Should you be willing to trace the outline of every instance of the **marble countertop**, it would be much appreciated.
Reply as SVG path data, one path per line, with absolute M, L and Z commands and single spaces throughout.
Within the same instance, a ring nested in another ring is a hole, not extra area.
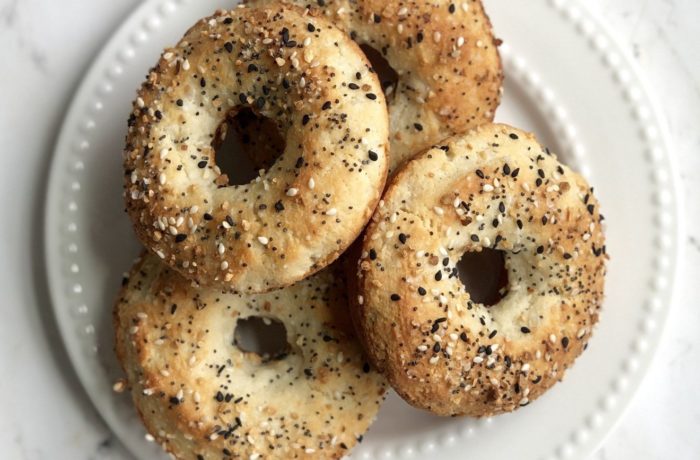
M 0 63 L 0 144 L 6 164 L 0 170 L 0 182 L 3 210 L 0 232 L 0 435 L 0 459 L 106 460 L 130 458 L 89 403 L 70 365 L 56 330 L 43 277 L 42 214 L 48 164 L 61 120 L 83 74 L 99 49 L 139 0 L 0 0 Z M 695 25 L 700 16 L 700 3 L 696 0 L 586 0 L 590 7 L 606 18 L 629 53 L 636 59 L 665 113 L 677 161 L 681 164 L 687 228 L 685 262 L 678 294 L 662 343 L 649 373 L 622 420 L 593 458 L 598 459 L 700 459 L 700 392 L 695 390 L 700 377 L 700 302 L 693 289 L 700 278 L 700 129 L 700 40 Z

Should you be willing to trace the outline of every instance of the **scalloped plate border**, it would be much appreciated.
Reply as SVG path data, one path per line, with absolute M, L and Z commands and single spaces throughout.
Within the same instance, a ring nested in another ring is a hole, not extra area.
M 655 201 L 656 247 L 655 276 L 649 280 L 650 296 L 637 326 L 642 333 L 633 342 L 617 376 L 610 383 L 610 391 L 599 398 L 598 405 L 585 418 L 585 423 L 564 439 L 557 439 L 549 459 L 584 457 L 598 446 L 622 414 L 648 367 L 659 341 L 672 300 L 675 274 L 680 270 L 683 228 L 678 175 L 671 157 L 667 135 L 657 106 L 650 96 L 635 64 L 619 47 L 605 24 L 583 5 L 574 0 L 539 0 L 551 6 L 583 36 L 609 69 L 625 98 L 647 147 L 646 156 L 658 194 Z M 46 203 L 46 256 L 49 285 L 59 327 L 63 336 L 76 333 L 71 315 L 83 315 L 88 309 L 80 300 L 84 285 L 70 278 L 82 269 L 72 255 L 78 253 L 77 224 L 69 221 L 59 233 L 52 224 L 79 210 L 74 197 L 81 191 L 80 175 L 86 170 L 80 155 L 91 148 L 87 137 L 96 127 L 93 116 L 104 109 L 102 97 L 111 94 L 115 83 L 134 56 L 139 45 L 147 41 L 150 33 L 160 28 L 166 18 L 176 12 L 179 5 L 194 0 L 149 0 L 138 7 L 113 36 L 87 74 L 64 121 L 53 159 Z M 530 70 L 526 61 L 514 54 L 508 45 L 503 45 L 502 54 L 506 70 L 525 82 L 531 95 L 542 100 L 544 110 L 576 168 L 587 175 L 586 155 L 575 128 L 568 120 L 567 112 L 558 104 L 556 95 L 543 84 L 539 75 Z M 461 440 L 465 442 L 477 432 L 492 426 L 491 418 L 478 421 L 468 419 L 434 441 L 417 440 L 388 450 L 383 446 L 373 452 L 363 449 L 359 454 L 360 458 L 413 456 L 417 454 L 435 454 L 440 445 L 447 446 Z M 71 360 L 93 403 L 100 408 L 99 398 L 86 383 L 88 370 L 80 364 L 83 352 L 65 341 Z M 95 333 L 94 325 L 83 324 L 83 331 L 87 336 Z M 114 430 L 116 421 L 103 411 L 102 415 Z M 64 209 L 68 212 L 59 219 L 58 214 Z M 59 169 L 68 176 L 55 174 Z M 64 267 L 58 271 L 51 267 Z
M 653 97 L 636 64 L 622 48 L 607 23 L 584 3 L 570 0 L 545 0 L 564 18 L 584 36 L 591 46 L 601 57 L 629 103 L 635 119 L 640 125 L 640 136 L 647 142 L 646 159 L 652 166 L 652 181 L 656 184 L 659 194 L 654 201 L 657 229 L 656 242 L 657 256 L 655 262 L 656 276 L 648 280 L 653 295 L 646 301 L 642 318 L 638 320 L 638 330 L 642 332 L 630 345 L 630 355 L 622 362 L 621 374 L 610 383 L 610 393 L 599 398 L 598 407 L 586 417 L 584 426 L 572 432 L 567 439 L 559 440 L 553 453 L 546 460 L 567 459 L 577 456 L 583 459 L 597 449 L 620 421 L 648 370 L 660 343 L 670 310 L 675 301 L 678 292 L 676 274 L 682 271 L 685 223 L 684 219 L 680 177 L 670 148 L 671 144 L 664 120 L 657 102 Z M 630 381 L 636 375 L 640 377 L 631 387 Z M 591 441 L 595 432 L 601 433 L 596 441 Z

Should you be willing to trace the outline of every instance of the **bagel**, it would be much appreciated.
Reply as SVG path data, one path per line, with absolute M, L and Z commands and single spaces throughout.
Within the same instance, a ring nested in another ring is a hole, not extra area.
M 312 274 L 335 260 L 363 229 L 379 199 L 387 175 L 388 115 L 380 84 L 360 49 L 343 33 L 322 18 L 310 18 L 294 7 L 270 7 L 261 9 L 241 8 L 220 12 L 195 24 L 175 47 L 166 50 L 139 91 L 131 114 L 124 158 L 126 207 L 141 243 L 185 277 L 203 285 L 215 285 L 246 293 L 257 293 L 283 287 Z M 252 110 L 284 128 L 285 150 L 273 166 L 247 185 L 231 186 L 214 161 L 217 133 L 228 118 L 242 108 Z M 362 85 L 359 91 L 349 90 L 350 85 Z
M 358 44 L 371 47 L 381 55 L 399 76 L 398 83 L 386 89 L 391 129 L 390 171 L 395 171 L 402 162 L 447 137 L 491 121 L 499 104 L 503 78 L 502 67 L 497 47 L 500 42 L 494 38 L 490 21 L 480 0 L 461 2 L 438 0 L 427 2 L 407 2 L 400 0 L 282 0 L 284 2 L 307 7 L 314 17 L 325 16 L 351 36 Z M 247 0 L 251 5 L 276 4 L 280 0 Z M 383 82 L 385 89 L 390 83 Z
M 485 125 L 466 134 L 448 139 L 409 162 L 391 181 L 364 237 L 357 273 L 354 318 L 373 365 L 385 373 L 392 387 L 412 405 L 443 415 L 485 416 L 511 411 L 534 400 L 554 384 L 586 346 L 598 317 L 603 295 L 606 254 L 598 203 L 586 181 L 561 163 L 530 134 L 505 125 Z M 489 308 L 472 300 L 458 276 L 457 264 L 466 252 L 478 252 L 485 248 L 502 251 L 508 276 L 505 296 Z
M 360 440 L 377 413 L 385 390 L 385 379 L 369 367 L 363 356 L 360 345 L 352 335 L 345 288 L 334 266 L 290 287 L 272 293 L 253 295 L 225 293 L 209 288 L 197 288 L 152 255 L 145 255 L 132 269 L 115 308 L 116 353 L 126 373 L 135 405 L 148 431 L 163 448 L 179 459 L 278 458 L 340 458 Z M 255 353 L 246 352 L 234 345 L 234 331 L 239 321 L 256 316 L 282 322 L 286 328 L 288 354 L 265 360 Z

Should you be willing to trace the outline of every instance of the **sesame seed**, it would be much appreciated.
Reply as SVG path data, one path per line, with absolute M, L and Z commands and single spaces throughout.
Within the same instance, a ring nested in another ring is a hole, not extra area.
M 228 262 L 226 261 L 222 261 L 220 265 L 220 269 L 223 270 L 227 270 L 229 266 Z
M 286 195 L 292 197 L 297 195 L 298 193 L 298 189 L 296 188 L 290 188 L 286 191 Z
M 259 242 L 263 245 L 267 245 L 269 243 L 269 239 L 266 237 L 262 236 L 258 236 L 257 238 Z
M 225 251 L 225 246 L 221 243 L 219 243 L 217 247 L 217 250 L 220 255 L 223 255 Z
M 337 213 L 337 209 L 335 208 L 329 208 L 325 213 L 326 215 L 331 216 L 335 216 Z
M 308 182 L 308 187 L 313 190 L 315 187 L 315 182 L 313 178 L 310 178 Z
M 114 392 L 118 393 L 122 393 L 126 388 L 126 383 L 122 378 L 114 383 L 112 388 Z
M 472 361 L 477 364 L 481 363 L 485 360 L 480 356 L 475 356 Z
M 434 211 L 437 215 L 442 216 L 444 215 L 444 211 L 443 208 L 437 206 L 433 208 Z
M 490 184 L 486 183 L 488 184 L 484 184 L 483 189 L 484 192 L 490 192 L 494 190 L 494 186 Z

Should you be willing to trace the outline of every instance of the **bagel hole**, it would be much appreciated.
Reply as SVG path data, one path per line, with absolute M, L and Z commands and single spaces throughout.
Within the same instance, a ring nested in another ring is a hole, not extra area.
M 394 92 L 398 84 L 399 76 L 395 69 L 391 67 L 387 60 L 380 51 L 366 44 L 362 44 L 360 47 L 371 64 L 373 69 L 376 73 L 380 82 L 387 101 L 393 98 Z
M 492 306 L 498 303 L 506 294 L 508 283 L 508 274 L 505 265 L 505 255 L 503 251 L 485 248 L 478 252 L 466 252 L 457 264 L 459 278 L 469 293 L 472 301 L 487 306 Z
M 287 341 L 287 336 L 286 329 L 283 323 L 271 318 L 254 316 L 238 320 L 234 334 L 233 344 L 244 352 L 257 354 L 264 362 L 282 359 L 288 355 L 290 351 L 290 347 Z
M 248 108 L 243 108 L 234 113 L 230 114 L 217 130 L 215 140 L 212 144 L 215 150 L 215 161 L 222 174 L 227 176 L 227 185 L 232 186 L 248 184 L 258 176 L 260 169 L 268 170 L 283 153 L 285 146 L 285 141 L 274 121 L 256 113 Z

